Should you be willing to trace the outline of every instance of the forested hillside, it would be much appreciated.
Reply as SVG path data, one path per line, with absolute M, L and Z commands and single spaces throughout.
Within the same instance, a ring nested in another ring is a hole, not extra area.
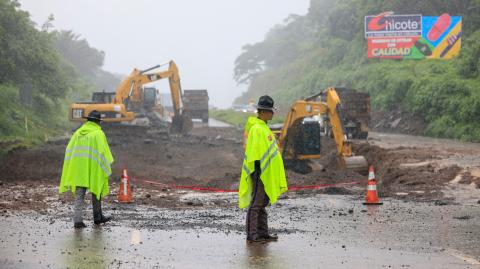
M 273 27 L 262 42 L 245 45 L 241 54 L 236 58 L 234 75 L 237 82 L 249 84 L 249 90 L 235 101 L 242 104 L 250 98 L 255 98 L 264 93 L 269 93 L 285 107 L 294 100 L 318 91 L 328 86 L 343 86 L 371 92 L 373 108 L 387 110 L 400 109 L 422 117 L 427 123 L 425 135 L 456 138 L 480 142 L 480 0 L 432 0 L 418 1 L 390 0 L 386 1 L 374 0 L 312 0 L 308 12 L 305 16 L 291 16 L 285 20 L 283 24 Z M 459 57 L 452 60 L 392 60 L 367 58 L 366 43 L 364 36 L 364 16 L 378 14 L 385 11 L 393 11 L 397 14 L 422 14 L 426 16 L 438 16 L 443 13 L 463 17 L 462 49 Z
M 67 130 L 69 126 L 68 120 L 67 107 L 72 100 L 80 98 L 88 98 L 92 91 L 100 89 L 112 90 L 118 82 L 118 78 L 111 74 L 102 70 L 104 53 L 89 46 L 87 41 L 70 31 L 60 31 L 48 30 L 54 21 L 52 17 L 38 30 L 31 20 L 27 12 L 22 11 L 20 5 L 15 0 L 0 0 L 0 142 L 4 145 L 27 143 L 42 140 L 51 135 Z

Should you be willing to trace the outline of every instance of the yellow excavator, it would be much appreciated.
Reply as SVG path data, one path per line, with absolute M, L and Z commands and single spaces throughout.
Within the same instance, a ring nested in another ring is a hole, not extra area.
M 301 100 L 296 101 L 291 107 L 288 113 L 281 130 L 274 130 L 278 138 L 279 147 L 285 160 L 298 160 L 302 161 L 310 159 L 317 159 L 321 157 L 320 130 L 320 125 L 318 120 L 312 119 L 309 117 L 324 115 L 328 115 L 329 123 L 336 146 L 337 156 L 337 162 L 341 168 L 356 170 L 366 170 L 368 166 L 366 159 L 362 156 L 354 156 L 351 142 L 346 136 L 343 124 L 341 120 L 340 99 L 334 88 L 328 88 L 325 92 L 326 98 L 326 102 Z
M 186 133 L 192 128 L 193 124 L 183 109 L 182 92 L 178 68 L 174 61 L 170 61 L 168 70 L 157 72 L 150 72 L 162 66 L 163 65 L 159 65 L 143 70 L 134 69 L 131 74 L 122 80 L 118 86 L 115 92 L 94 92 L 92 98 L 92 102 L 81 102 L 73 103 L 70 108 L 70 121 L 83 121 L 83 116 L 88 115 L 91 111 L 96 110 L 102 114 L 102 119 L 106 122 L 132 122 L 136 117 L 136 113 L 145 113 L 151 121 L 158 121 L 158 118 L 154 115 L 153 111 L 158 110 L 158 105 L 156 101 L 156 96 L 157 92 L 155 88 L 149 88 L 144 85 L 162 79 L 168 78 L 170 87 L 170 91 L 174 110 L 174 115 L 172 119 L 171 131 L 177 133 Z

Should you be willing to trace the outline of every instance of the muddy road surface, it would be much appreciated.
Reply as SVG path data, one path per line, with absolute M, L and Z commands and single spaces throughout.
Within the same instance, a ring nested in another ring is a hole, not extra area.
M 71 227 L 69 206 L 58 203 L 54 212 L 44 214 L 28 211 L 4 213 L 0 219 L 0 263 L 2 268 L 235 268 L 470 268 L 480 268 L 478 240 L 480 233 L 478 222 L 480 215 L 478 207 L 405 202 L 387 198 L 382 207 L 368 207 L 361 205 L 359 197 L 354 196 L 315 194 L 302 194 L 283 199 L 268 209 L 270 230 L 279 235 L 280 241 L 263 244 L 246 244 L 243 230 L 245 213 L 234 206 L 199 207 L 173 210 L 149 206 L 109 203 L 104 210 L 115 215 L 116 221 L 95 227 L 91 222 L 90 211 L 86 212 L 88 227 L 82 230 L 75 230 Z M 190 199 L 194 196 L 206 204 L 213 204 L 219 199 L 233 202 L 237 199 L 234 194 L 209 195 L 188 192 L 181 195 L 181 199 Z
M 367 144 L 358 144 L 358 151 L 366 156 L 370 163 L 375 165 L 384 186 L 385 194 L 409 200 L 419 200 L 430 201 L 438 199 L 452 201 L 465 204 L 476 204 L 480 198 L 480 144 L 460 142 L 455 140 L 443 139 L 438 139 L 416 136 L 379 133 L 371 133 Z
M 237 208 L 236 192 L 243 155 L 241 130 L 212 121 L 212 127 L 198 122 L 190 135 L 169 136 L 164 130 L 145 127 L 119 126 L 104 129 L 115 159 L 110 185 L 111 195 L 104 199 L 105 211 L 113 213 L 116 221 L 100 227 L 91 226 L 90 208 L 86 212 L 88 228 L 82 231 L 74 231 L 71 219 L 72 198 L 70 194 L 57 194 L 64 152 L 69 137 L 56 139 L 34 149 L 17 149 L 0 158 L 0 268 L 129 268 L 133 267 L 166 268 L 291 268 L 296 267 L 319 268 L 478 268 L 480 228 L 479 224 L 480 212 L 480 145 L 405 135 L 371 133 L 368 140 L 353 141 L 353 150 L 358 155 L 363 155 L 374 168 L 380 195 L 385 204 L 376 208 L 368 208 L 362 205 L 367 180 L 366 171 L 352 171 L 338 170 L 335 161 L 335 145 L 331 139 L 322 138 L 323 158 L 309 162 L 309 172 L 287 169 L 288 184 L 294 190 L 285 194 L 278 204 L 269 209 L 272 229 L 282 238 L 279 242 L 253 247 L 245 245 L 244 224 L 245 213 Z M 126 168 L 132 180 L 135 203 L 128 205 L 115 203 L 120 175 Z M 191 191 L 199 186 L 210 191 Z M 316 186 L 316 189 L 301 189 L 306 186 Z

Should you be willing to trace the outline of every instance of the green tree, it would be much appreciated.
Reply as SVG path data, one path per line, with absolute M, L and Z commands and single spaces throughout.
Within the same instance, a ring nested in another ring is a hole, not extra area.
M 51 135 L 69 130 L 68 113 L 68 107 L 72 100 L 79 98 L 84 98 L 97 88 L 96 81 L 105 84 L 118 84 L 118 78 L 110 73 L 101 70 L 104 58 L 103 52 L 89 46 L 87 41 L 68 31 L 49 31 L 53 26 L 53 16 L 50 17 L 40 30 L 36 29 L 27 12 L 21 10 L 19 2 L 13 0 L 0 0 L 0 141 L 10 140 L 32 142 L 36 143 Z
M 427 0 L 423 1 L 407 0 L 340 0 L 336 1 L 320 0 L 312 0 L 308 12 L 305 16 L 293 16 L 283 24 L 274 26 L 262 42 L 246 46 L 235 62 L 235 78 L 237 82 L 249 84 L 248 91 L 238 98 L 235 102 L 242 102 L 266 93 L 270 94 L 285 107 L 295 100 L 330 86 L 344 86 L 371 92 L 372 107 L 386 109 L 399 108 L 406 111 L 413 112 L 425 119 L 428 124 L 426 134 L 434 136 L 451 137 L 475 141 L 480 141 L 479 123 L 480 83 L 480 0 Z M 460 56 L 452 60 L 435 60 L 407 61 L 368 59 L 366 55 L 366 42 L 364 36 L 364 16 L 391 10 L 398 14 L 413 13 L 435 16 L 444 13 L 462 16 L 462 50 Z

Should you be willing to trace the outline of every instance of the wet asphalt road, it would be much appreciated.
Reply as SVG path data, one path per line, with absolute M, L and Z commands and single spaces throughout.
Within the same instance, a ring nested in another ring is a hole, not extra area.
M 201 120 L 195 119 L 192 120 L 194 128 L 200 128 L 208 126 L 209 127 L 218 127 L 223 128 L 227 127 L 231 127 L 233 126 L 229 124 L 215 119 L 210 117 L 208 123 L 203 123 Z
M 335 195 L 310 194 L 289 196 L 268 209 L 270 229 L 279 235 L 281 241 L 257 245 L 246 245 L 243 231 L 245 212 L 234 207 L 220 208 L 214 206 L 216 200 L 236 201 L 235 194 L 214 194 L 185 192 L 184 201 L 202 200 L 204 206 L 173 210 L 142 206 L 110 204 L 104 206 L 106 211 L 115 215 L 117 221 L 97 227 L 92 226 L 90 208 L 85 213 L 88 228 L 75 231 L 71 222 L 69 205 L 60 205 L 43 216 L 33 212 L 14 213 L 10 212 L 0 218 L 0 268 L 324 268 L 480 268 L 480 224 L 480 207 L 476 205 L 452 205 L 419 204 L 394 200 L 385 200 L 385 205 L 378 207 L 362 206 L 360 197 Z
M 209 127 L 230 127 L 233 126 L 229 124 L 212 118 L 210 118 L 208 124 Z

